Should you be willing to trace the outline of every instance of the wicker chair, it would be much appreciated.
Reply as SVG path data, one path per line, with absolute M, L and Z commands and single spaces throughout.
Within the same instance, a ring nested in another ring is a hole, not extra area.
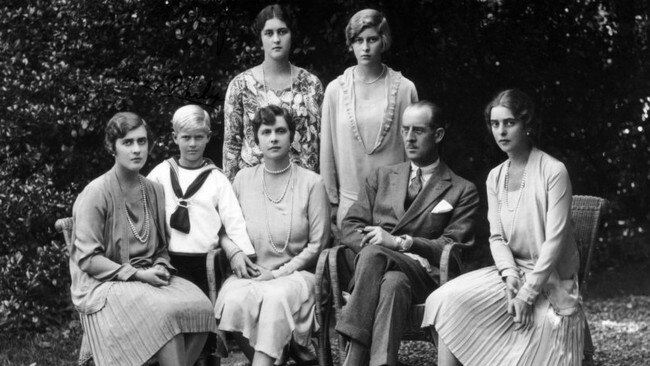
M 325 249 L 321 254 L 318 261 L 316 271 L 316 310 L 318 322 L 321 326 L 319 336 L 318 353 L 319 365 L 324 366 L 332 365 L 333 361 L 330 337 L 330 323 L 333 309 L 336 322 L 340 318 L 342 308 L 348 295 L 344 290 L 354 274 L 354 259 L 355 253 L 343 245 L 339 245 L 329 249 Z M 460 259 L 461 244 L 451 244 L 444 247 L 439 266 L 440 285 L 448 281 L 450 274 L 457 274 L 462 273 L 462 263 Z M 420 327 L 423 318 L 424 304 L 417 304 L 412 306 L 409 313 L 407 329 L 402 336 L 402 340 L 420 340 L 433 342 L 430 332 Z M 338 347 L 337 353 L 340 363 L 345 359 L 347 340 L 337 333 Z
M 216 261 L 222 262 L 226 256 L 221 254 L 223 249 L 218 248 L 208 251 L 206 259 L 206 265 L 208 277 L 209 289 L 209 297 L 214 306 L 216 299 L 218 290 L 224 278 L 228 278 L 224 272 L 226 267 L 223 265 L 214 266 Z M 69 255 L 72 247 L 72 239 L 73 217 L 67 217 L 55 221 L 55 231 L 63 233 L 64 238 Z M 79 365 L 87 364 L 92 358 L 92 354 L 85 333 L 82 338 L 82 342 L 79 353 Z M 157 364 L 154 360 L 150 360 L 149 364 Z
M 320 255 L 316 272 L 317 317 L 321 327 L 319 342 L 319 365 L 324 366 L 333 365 L 330 337 L 330 330 L 329 326 L 333 309 L 335 320 L 340 319 L 341 311 L 346 297 L 341 286 L 346 286 L 353 275 L 353 263 L 354 253 L 342 245 L 326 250 Z M 573 196 L 572 207 L 572 219 L 574 223 L 574 234 L 578 245 L 581 261 L 579 277 L 581 294 L 585 296 L 591 259 L 601 216 L 605 206 L 605 200 L 599 197 L 587 196 Z M 433 333 L 429 330 L 420 328 L 424 309 L 424 304 L 413 305 L 410 311 L 407 330 L 401 340 L 416 340 L 433 342 Z M 440 269 L 440 285 L 444 284 L 450 277 L 450 265 L 455 263 L 457 271 L 453 274 L 462 273 L 462 264 L 459 258 L 460 245 L 456 244 L 445 247 L 441 258 Z M 594 349 L 588 325 L 585 321 L 585 362 L 592 360 Z M 347 341 L 337 333 L 339 361 L 345 359 Z

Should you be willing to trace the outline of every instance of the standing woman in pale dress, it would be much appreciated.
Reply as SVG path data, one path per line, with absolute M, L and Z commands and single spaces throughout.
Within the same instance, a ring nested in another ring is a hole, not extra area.
M 584 325 L 584 314 L 581 307 L 578 286 L 579 252 L 574 238 L 571 217 L 572 188 L 568 173 L 563 163 L 534 147 L 528 135 L 534 122 L 534 106 L 529 97 L 518 89 L 502 91 L 485 109 L 486 122 L 499 148 L 507 154 L 508 159 L 490 172 L 487 179 L 488 215 L 490 226 L 490 248 L 496 265 L 468 273 L 450 281 L 431 294 L 427 300 L 423 326 L 433 325 L 438 334 L 439 366 L 457 365 L 458 360 L 465 366 L 478 365 L 580 365 L 583 353 Z
M 291 13 L 285 7 L 276 4 L 265 7 L 257 16 L 253 26 L 254 35 L 261 37 L 261 43 L 264 53 L 264 62 L 237 75 L 230 83 L 226 93 L 224 105 L 224 124 L 223 169 L 227 177 L 232 181 L 239 170 L 245 167 L 255 166 L 261 162 L 262 153 L 255 140 L 251 122 L 255 113 L 259 108 L 269 105 L 276 105 L 289 110 L 296 125 L 296 131 L 291 147 L 291 160 L 304 168 L 318 172 L 318 158 L 321 106 L 323 98 L 323 88 L 319 79 L 305 70 L 290 63 L 289 58 L 291 51 L 292 37 L 295 26 Z
M 298 346 L 298 354 L 303 356 L 310 341 L 312 331 L 317 329 L 315 318 L 315 277 L 313 273 L 318 256 L 328 241 L 330 226 L 328 202 L 321 176 L 290 161 L 289 151 L 295 128 L 289 113 L 280 107 L 272 105 L 258 110 L 253 120 L 253 131 L 264 158 L 262 164 L 242 169 L 235 178 L 233 186 L 240 203 L 249 236 L 257 254 L 255 266 L 245 273 L 239 272 L 227 279 L 220 291 L 215 306 L 215 313 L 222 331 L 233 332 L 241 348 L 254 365 L 271 365 L 277 360 L 281 363 L 285 356 L 283 349 L 291 342 Z M 245 255 L 241 252 L 227 253 L 232 263 Z
M 363 185 L 367 173 L 377 167 L 400 163 L 406 160 L 402 138 L 400 134 L 401 120 L 404 109 L 410 104 L 418 100 L 417 92 L 414 84 L 400 73 L 382 63 L 382 54 L 391 47 L 391 35 L 387 20 L 381 13 L 373 9 L 363 9 L 352 16 L 345 29 L 346 44 L 356 57 L 357 65 L 348 68 L 327 86 L 323 106 L 320 157 L 321 171 L 338 228 L 350 207 L 356 201 L 359 190 Z
M 198 287 L 183 278 L 173 275 L 176 270 L 170 265 L 165 228 L 165 205 L 163 187 L 147 179 L 139 174 L 147 159 L 152 140 L 148 125 L 137 114 L 122 112 L 113 116 L 106 125 L 105 146 L 116 159 L 113 168 L 87 185 L 77 199 L 73 207 L 72 247 L 70 256 L 71 288 L 73 304 L 80 315 L 84 333 L 84 344 L 89 344 L 95 365 L 141 365 L 155 355 L 160 365 L 192 365 L 197 359 L 209 332 L 216 332 L 211 303 Z

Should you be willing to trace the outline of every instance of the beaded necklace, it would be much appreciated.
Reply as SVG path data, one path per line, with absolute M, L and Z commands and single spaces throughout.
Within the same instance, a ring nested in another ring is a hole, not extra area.
M 519 206 L 523 192 L 525 187 L 526 175 L 526 171 L 525 167 L 524 170 L 518 196 L 515 207 L 512 209 L 510 209 L 508 199 L 508 194 L 509 170 L 511 161 L 509 159 L 506 164 L 506 172 L 504 182 L 505 199 L 506 207 L 508 211 L 513 212 L 511 225 L 509 232 L 508 241 L 511 239 L 514 228 Z M 497 216 L 501 232 L 501 235 L 507 246 L 507 243 L 505 237 L 505 229 L 501 220 L 501 215 L 503 204 L 503 200 L 499 199 L 498 201 L 499 207 Z
M 273 199 L 270 195 L 266 186 L 265 177 L 265 172 L 262 171 L 263 194 L 265 197 L 264 202 L 265 206 L 266 218 L 265 222 L 266 226 L 267 235 L 272 248 L 276 253 L 280 254 L 284 252 L 288 246 L 291 237 L 293 216 L 294 185 L 293 176 L 293 170 L 291 168 L 287 182 L 281 195 L 278 199 Z M 290 217 L 289 225 L 287 230 L 288 234 L 283 246 L 280 250 L 273 239 L 270 228 L 269 219 L 270 215 L 267 200 L 277 205 L 283 200 L 287 192 L 290 182 L 291 184 L 291 197 L 289 218 Z M 264 171 L 268 170 L 264 166 Z M 290 162 L 289 169 L 292 165 Z M 283 171 L 287 171 L 286 167 Z
M 266 165 L 264 165 L 264 171 L 270 174 L 276 175 L 281 174 L 285 172 L 291 167 L 291 163 L 288 164 L 287 167 L 277 170 L 271 170 L 266 167 Z
M 130 228 L 135 238 L 141 243 L 146 243 L 149 237 L 150 231 L 150 227 L 149 220 L 150 222 L 149 213 L 147 202 L 147 198 L 143 183 L 141 177 L 138 177 L 139 186 L 142 194 L 144 210 L 144 223 L 142 233 L 138 233 L 136 228 L 128 212 L 128 208 L 125 200 L 124 202 L 126 210 L 125 211 Z

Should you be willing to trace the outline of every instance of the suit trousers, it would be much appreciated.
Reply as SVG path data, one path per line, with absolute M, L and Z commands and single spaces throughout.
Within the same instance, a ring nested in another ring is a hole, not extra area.
M 370 351 L 370 365 L 396 365 L 401 337 L 407 324 L 409 309 L 412 303 L 423 303 L 431 292 L 437 287 L 436 281 L 417 261 L 403 254 L 381 246 L 373 245 L 364 248 L 358 253 L 355 259 L 354 286 L 349 300 L 342 310 L 341 317 L 335 329 L 343 335 L 368 347 Z

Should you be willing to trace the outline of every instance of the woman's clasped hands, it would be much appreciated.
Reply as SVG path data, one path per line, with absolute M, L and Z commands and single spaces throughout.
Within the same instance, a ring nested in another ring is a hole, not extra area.
M 138 269 L 133 278 L 143 283 L 147 283 L 153 286 L 159 287 L 168 285 L 171 278 L 171 275 L 166 267 L 162 265 L 156 265 L 146 269 Z
M 533 307 L 516 296 L 523 284 L 520 278 L 513 276 L 507 276 L 505 280 L 507 299 L 507 311 L 513 318 L 514 323 L 516 323 L 515 330 L 520 331 L 524 331 L 532 328 L 533 322 Z

